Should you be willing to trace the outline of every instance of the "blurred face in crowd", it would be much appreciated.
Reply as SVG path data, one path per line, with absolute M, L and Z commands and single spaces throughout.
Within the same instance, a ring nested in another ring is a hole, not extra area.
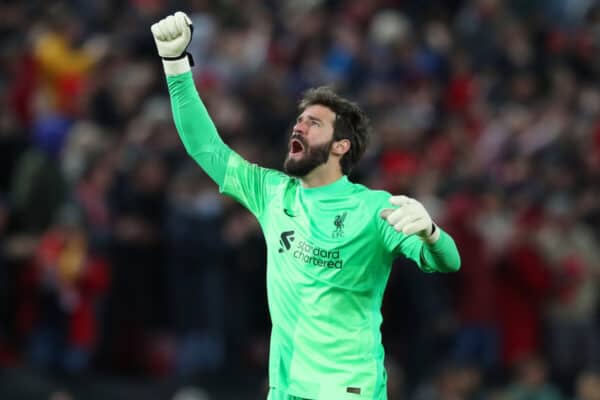
M 334 142 L 333 136 L 335 117 L 335 113 L 327 107 L 320 105 L 311 105 L 305 109 L 297 119 L 289 142 L 289 150 L 284 165 L 285 172 L 292 176 L 301 177 L 305 176 L 317 167 L 327 162 Z
M 155 158 L 144 160 L 138 166 L 134 176 L 134 181 L 137 186 L 137 188 L 143 192 L 152 193 L 158 192 L 162 190 L 166 181 L 166 170 L 162 161 Z
M 584 372 L 577 380 L 576 388 L 577 390 L 577 400 L 600 400 L 600 373 L 595 373 L 591 372 L 587 373 Z
M 524 385 L 530 387 L 536 387 L 540 386 L 544 384 L 546 380 L 546 366 L 542 360 L 537 358 L 532 358 L 523 361 L 519 367 L 518 373 L 520 382 Z

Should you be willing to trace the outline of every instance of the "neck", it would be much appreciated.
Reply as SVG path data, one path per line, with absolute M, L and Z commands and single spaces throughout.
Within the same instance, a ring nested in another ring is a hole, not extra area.
M 340 179 L 343 175 L 339 166 L 329 165 L 329 162 L 318 167 L 313 170 L 308 174 L 300 178 L 301 183 L 304 188 L 313 188 L 327 185 L 335 182 Z

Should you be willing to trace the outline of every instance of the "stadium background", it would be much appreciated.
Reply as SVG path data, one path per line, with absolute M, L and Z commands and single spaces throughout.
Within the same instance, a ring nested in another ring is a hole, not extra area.
M 366 108 L 377 131 L 370 150 L 352 178 L 369 186 L 418 197 L 456 241 L 463 257 L 462 271 L 452 275 L 426 275 L 402 259 L 395 264 L 385 298 L 383 331 L 389 374 L 390 400 L 479 399 L 599 399 L 600 391 L 599 279 L 600 165 L 600 7 L 595 0 L 305 0 L 188 0 L 77 0 L 69 1 L 2 1 L 0 14 L 0 399 L 203 399 L 198 387 L 214 399 L 264 399 L 269 322 L 265 296 L 264 243 L 255 220 L 237 204 L 217 193 L 215 186 L 186 156 L 173 126 L 162 69 L 149 31 L 150 25 L 174 10 L 187 10 L 196 25 L 192 45 L 197 86 L 223 138 L 245 157 L 266 166 L 280 167 L 298 97 L 309 86 L 332 84 Z

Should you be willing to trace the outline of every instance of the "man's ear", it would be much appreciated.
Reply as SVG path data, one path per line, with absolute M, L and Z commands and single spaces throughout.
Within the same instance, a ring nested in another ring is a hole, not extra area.
M 332 149 L 331 147 L 331 151 L 334 155 L 341 156 L 342 156 L 350 150 L 351 144 L 350 140 L 348 139 L 341 139 L 341 140 L 333 142 Z

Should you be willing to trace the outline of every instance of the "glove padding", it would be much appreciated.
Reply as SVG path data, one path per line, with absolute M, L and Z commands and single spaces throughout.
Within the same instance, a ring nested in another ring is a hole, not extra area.
M 412 198 L 405 196 L 392 196 L 389 200 L 391 204 L 397 207 L 382 210 L 380 214 L 381 218 L 385 219 L 397 232 L 401 232 L 406 235 L 416 234 L 431 242 L 435 242 L 440 235 L 434 224 L 430 216 L 423 205 L 418 201 Z
M 152 25 L 151 29 L 158 52 L 163 59 L 170 60 L 175 60 L 188 56 L 190 60 L 190 64 L 193 65 L 193 61 L 190 54 L 186 52 L 191 41 L 193 28 L 191 19 L 184 13 L 179 11 L 172 15 L 168 16 L 160 21 Z

